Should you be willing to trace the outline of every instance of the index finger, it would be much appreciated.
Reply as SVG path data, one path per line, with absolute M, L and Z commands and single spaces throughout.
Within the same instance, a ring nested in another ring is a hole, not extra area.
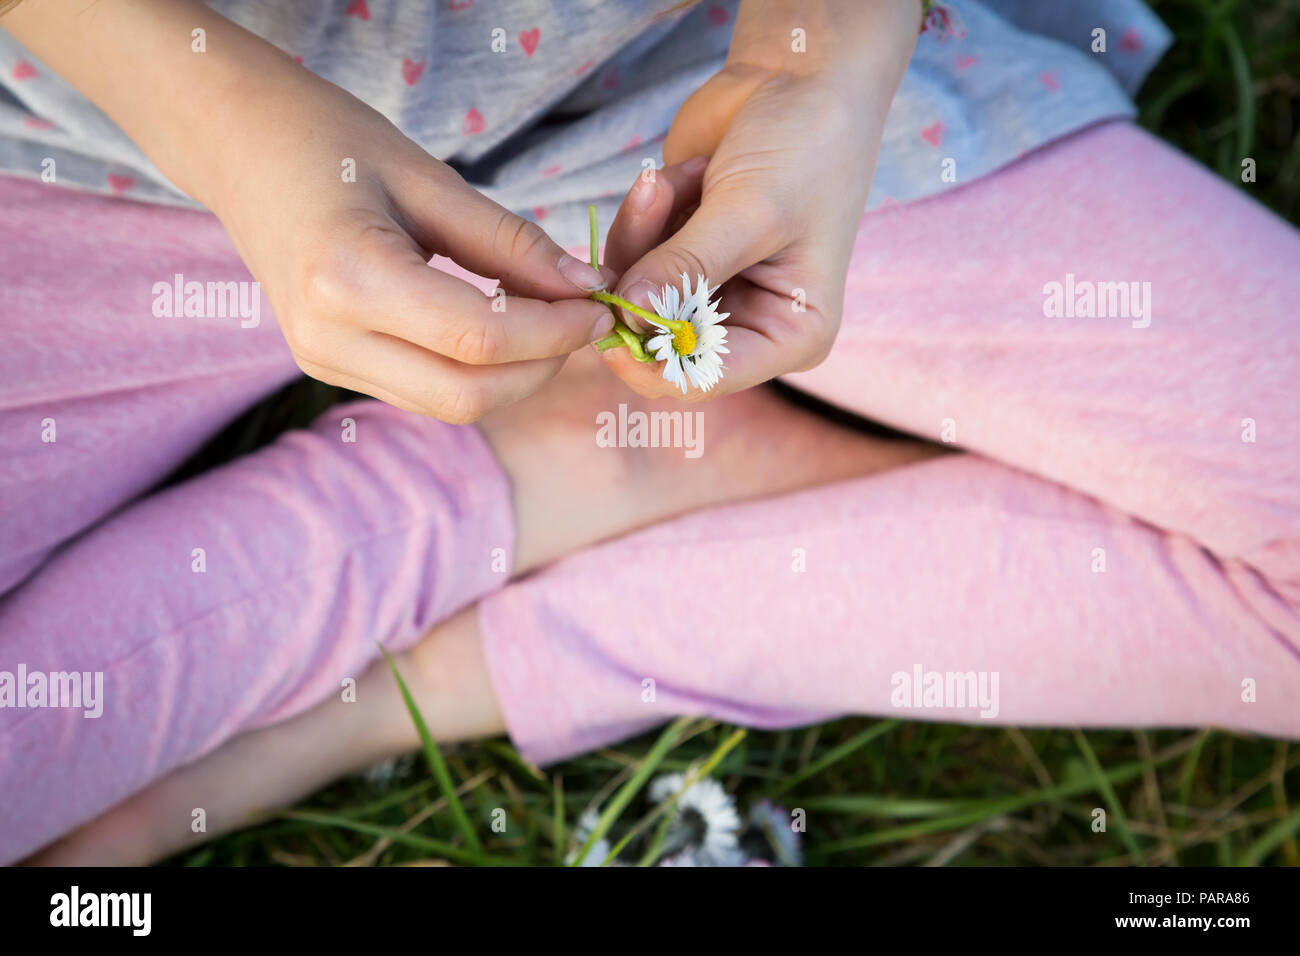
M 427 265 L 413 248 L 407 255 L 392 256 L 391 249 L 373 259 L 365 273 L 359 304 L 366 326 L 464 363 L 474 365 L 498 364 L 566 355 L 610 333 L 614 321 L 605 305 L 588 299 L 564 299 L 553 302 L 498 293 L 487 297 L 471 284 Z

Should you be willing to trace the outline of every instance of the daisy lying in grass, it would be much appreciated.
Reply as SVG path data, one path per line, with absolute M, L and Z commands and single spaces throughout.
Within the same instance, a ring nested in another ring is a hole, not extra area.
M 727 330 L 721 323 L 731 314 L 718 312 L 718 303 L 711 300 L 718 287 L 709 288 L 706 276 L 699 275 L 693 290 L 689 275 L 681 273 L 682 288 L 666 284 L 659 295 L 650 294 L 653 313 L 609 293 L 599 292 L 591 294 L 593 299 L 626 309 L 651 323 L 655 330 L 644 339 L 619 320 L 615 312 L 615 331 L 595 344 L 602 351 L 618 347 L 626 347 L 641 362 L 664 361 L 663 378 L 677 386 L 686 395 L 691 385 L 707 392 L 720 381 L 725 367 L 720 356 L 729 352 L 725 345 Z M 593 269 L 597 267 L 597 234 L 595 205 L 589 207 Z

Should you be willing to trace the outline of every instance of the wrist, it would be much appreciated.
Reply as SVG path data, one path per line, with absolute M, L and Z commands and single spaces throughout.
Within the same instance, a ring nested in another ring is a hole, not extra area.
M 826 74 L 842 77 L 856 83 L 898 83 L 905 69 L 921 28 L 923 0 L 742 0 L 728 55 L 727 66 L 742 65 L 772 72 L 802 76 Z

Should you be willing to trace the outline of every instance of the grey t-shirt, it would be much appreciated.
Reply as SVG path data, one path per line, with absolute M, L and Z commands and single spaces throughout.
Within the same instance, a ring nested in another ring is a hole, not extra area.
M 597 201 L 605 224 L 647 160 L 660 164 L 660 144 L 681 102 L 722 66 L 739 0 L 706 0 L 682 9 L 676 0 L 329 0 L 209 0 L 209 6 L 275 44 L 313 70 L 376 108 L 432 154 L 458 166 L 472 183 L 508 207 L 539 221 L 563 245 L 582 245 L 587 238 L 586 203 Z M 924 32 L 886 122 L 881 155 L 867 207 L 922 198 L 993 171 L 1036 147 L 1103 119 L 1133 115 L 1131 96 L 1171 41 L 1168 31 L 1140 0 L 951 0 L 952 29 Z M 0 171 L 37 178 L 53 160 L 57 183 L 153 202 L 192 204 L 102 112 L 0 29 Z

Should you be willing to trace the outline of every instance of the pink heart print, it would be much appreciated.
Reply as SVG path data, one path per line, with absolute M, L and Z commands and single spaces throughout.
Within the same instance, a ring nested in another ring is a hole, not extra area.
M 1061 86 L 1060 76 L 1055 72 L 1045 72 L 1040 75 L 1040 81 L 1047 89 L 1055 92 L 1060 90 Z
M 966 70 L 978 63 L 979 59 L 977 56 L 967 54 L 958 56 L 954 60 L 955 67 L 959 70 Z
M 940 146 L 945 131 L 945 127 L 942 121 L 937 121 L 929 126 L 921 130 L 921 135 L 927 142 L 936 147 Z
M 135 180 L 130 176 L 115 174 L 108 174 L 107 181 L 109 186 L 114 195 L 121 196 L 135 184 Z
M 535 27 L 530 30 L 522 31 L 518 36 L 518 41 L 528 57 L 531 57 L 537 49 L 540 39 L 540 29 Z
M 416 84 L 423 74 L 426 66 L 426 60 L 414 61 L 408 58 L 405 58 L 402 65 L 402 74 L 407 85 L 412 86 Z
M 345 14 L 366 21 L 370 20 L 370 12 L 368 6 L 367 0 L 351 0 L 345 8 Z
M 472 7 L 474 0 L 449 0 L 448 8 L 453 11 L 461 11 L 466 10 Z
M 31 63 L 25 60 L 20 60 L 14 67 L 11 75 L 14 80 L 23 80 L 33 78 L 37 76 L 38 72 Z
M 481 113 L 475 108 L 471 108 L 465 116 L 462 126 L 463 133 L 470 135 L 475 135 L 481 133 L 485 128 L 485 120 Z
M 710 25 L 716 27 L 724 25 L 730 20 L 728 12 L 725 8 L 715 4 L 709 7 L 707 14 L 707 18 Z
M 1139 52 L 1142 48 L 1142 41 L 1141 34 L 1134 28 L 1129 28 L 1121 35 L 1120 42 L 1120 49 L 1125 52 Z

